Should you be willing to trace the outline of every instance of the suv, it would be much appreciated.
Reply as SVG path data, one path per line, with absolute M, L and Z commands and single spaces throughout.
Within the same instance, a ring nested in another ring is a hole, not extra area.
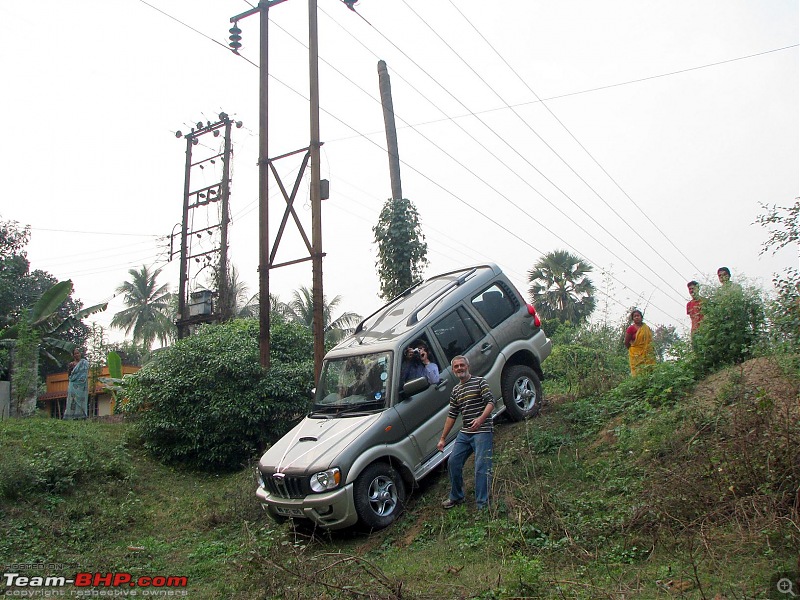
M 410 288 L 357 325 L 355 332 L 328 352 L 324 360 L 311 413 L 265 452 L 258 465 L 259 486 L 255 494 L 265 509 L 275 520 L 304 519 L 329 530 L 361 525 L 371 530 L 386 527 L 401 514 L 407 491 L 449 457 L 461 423 L 454 425 L 443 452 L 436 450 L 448 410 L 450 393 L 457 380 L 449 364 L 455 355 L 467 355 L 472 373 L 486 378 L 496 399 L 494 416 L 503 413 L 515 422 L 538 414 L 542 401 L 542 363 L 550 353 L 551 343 L 541 329 L 538 316 L 495 264 L 484 264 L 435 276 Z M 401 383 L 402 361 L 408 347 L 427 347 L 429 359 L 440 367 L 439 383 L 430 383 L 426 376 Z

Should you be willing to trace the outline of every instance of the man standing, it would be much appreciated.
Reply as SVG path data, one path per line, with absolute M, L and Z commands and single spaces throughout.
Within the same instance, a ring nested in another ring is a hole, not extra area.
M 686 314 L 690 317 L 692 334 L 696 331 L 703 316 L 701 310 L 702 299 L 699 294 L 699 283 L 693 280 L 687 283 L 688 290 L 692 299 L 686 304 Z
M 450 398 L 450 407 L 441 438 L 437 445 L 438 451 L 443 451 L 447 438 L 460 412 L 464 423 L 455 440 L 453 450 L 449 460 L 449 473 L 451 488 L 448 499 L 443 502 L 443 508 L 449 509 L 465 501 L 463 487 L 463 467 L 466 459 L 475 452 L 475 495 L 477 509 L 488 508 L 490 482 L 491 478 L 493 434 L 491 414 L 494 408 L 494 398 L 485 379 L 471 375 L 469 371 L 469 360 L 464 356 L 454 356 L 451 362 L 452 370 L 460 381 L 453 388 Z

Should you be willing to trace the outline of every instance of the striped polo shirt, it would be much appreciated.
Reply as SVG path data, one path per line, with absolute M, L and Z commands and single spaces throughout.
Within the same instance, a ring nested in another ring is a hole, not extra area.
M 460 412 L 464 420 L 461 431 L 465 433 L 477 433 L 492 432 L 492 419 L 488 418 L 476 432 L 469 431 L 470 424 L 482 414 L 488 403 L 494 404 L 494 399 L 488 384 L 483 377 L 471 376 L 469 380 L 456 384 L 451 392 L 448 416 L 455 420 Z

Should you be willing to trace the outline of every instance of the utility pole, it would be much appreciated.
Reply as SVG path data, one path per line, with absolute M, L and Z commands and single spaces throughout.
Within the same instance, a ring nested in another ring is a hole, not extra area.
M 319 380 L 324 353 L 323 286 L 322 255 L 321 201 L 320 166 L 319 98 L 318 55 L 317 0 L 309 0 L 309 63 L 310 85 L 310 133 L 311 171 L 312 241 L 312 284 L 313 306 L 314 368 L 315 381 Z
M 231 48 L 236 54 L 241 46 L 241 30 L 238 26 L 239 20 L 258 13 L 260 17 L 259 154 L 259 309 L 260 318 L 259 339 L 259 354 L 261 367 L 268 370 L 270 363 L 269 270 L 311 259 L 312 263 L 312 289 L 315 380 L 319 377 L 324 353 L 324 343 L 322 253 L 321 200 L 328 195 L 323 193 L 320 177 L 319 92 L 318 63 L 317 0 L 309 0 L 309 65 L 310 87 L 310 142 L 308 147 L 272 158 L 268 155 L 268 14 L 269 8 L 287 0 L 261 0 L 257 7 L 231 18 Z M 286 224 L 291 214 L 306 245 L 309 255 L 304 258 L 276 264 L 275 259 L 277 249 Z M 309 159 L 311 163 L 312 242 L 309 242 L 293 206 L 299 184 Z M 275 177 L 287 205 L 273 245 L 270 250 L 268 206 L 268 187 L 270 170 Z M 291 194 L 287 192 L 274 166 L 275 161 L 294 155 L 300 152 L 307 152 Z
M 232 120 L 222 111 L 217 122 L 197 123 L 197 128 L 184 135 L 178 130 L 176 137 L 185 137 L 186 144 L 185 176 L 181 228 L 179 289 L 177 326 L 179 338 L 188 337 L 192 325 L 222 320 L 227 317 L 222 312 L 228 292 L 228 243 L 230 168 L 232 152 L 231 137 Z M 212 264 L 209 257 L 218 253 L 219 286 L 218 295 L 223 301 L 217 303 L 217 310 L 213 309 L 209 298 L 202 300 L 208 304 L 196 308 L 189 304 L 189 284 L 191 259 L 199 262 L 202 258 L 206 265 Z M 221 181 L 195 190 L 191 188 L 192 171 L 196 168 L 204 169 L 207 165 L 214 165 L 217 159 L 221 159 L 223 168 Z M 220 223 L 199 229 L 192 229 L 190 216 L 192 211 L 221 201 Z M 222 152 L 193 162 L 193 150 L 202 136 L 210 134 L 217 138 L 220 134 L 220 130 L 224 130 L 224 146 Z M 209 234 L 218 229 L 220 234 L 220 247 L 194 253 L 188 242 L 196 235 Z M 237 121 L 235 125 L 239 129 L 243 122 Z
M 403 199 L 401 186 L 399 154 L 393 105 L 390 82 L 387 66 L 385 61 L 381 60 L 378 63 L 379 85 L 384 118 L 387 142 L 387 147 L 389 158 L 389 165 L 392 195 L 392 199 Z

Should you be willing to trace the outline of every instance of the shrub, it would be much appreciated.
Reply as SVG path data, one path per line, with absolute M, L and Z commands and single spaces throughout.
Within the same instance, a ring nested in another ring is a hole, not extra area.
M 274 319 L 271 329 L 271 369 L 266 372 L 259 365 L 258 322 L 254 320 L 240 320 L 204 327 L 197 333 L 158 353 L 157 357 L 129 379 L 127 412 L 137 414 L 136 426 L 146 449 L 163 463 L 180 465 L 199 470 L 234 470 L 242 466 L 269 443 L 284 434 L 295 419 L 309 408 L 309 391 L 313 384 L 312 341 L 310 332 L 304 326 Z
M 786 349 L 790 352 L 800 352 L 800 273 L 797 269 L 789 268 L 782 274 L 776 274 L 773 279 L 777 296 L 768 306 L 769 320 L 771 324 L 770 335 L 773 346 Z
M 628 374 L 628 361 L 620 337 L 619 330 L 608 326 L 591 325 L 583 327 L 576 327 L 563 323 L 554 334 L 552 351 L 545 364 L 547 379 L 554 382 L 576 396 L 591 396 L 604 393 L 613 387 Z
M 128 449 L 113 425 L 82 421 L 63 421 L 54 419 L 32 418 L 0 421 L 0 455 L 4 456 L 0 464 L 0 501 L 43 495 L 65 495 L 71 493 L 83 483 L 108 480 L 115 481 L 125 479 L 130 473 L 132 468 Z
M 731 364 L 738 364 L 753 356 L 757 344 L 760 340 L 764 329 L 764 302 L 757 290 L 743 288 L 735 284 L 729 284 L 717 289 L 702 305 L 703 319 L 693 337 L 692 342 L 695 353 L 695 363 L 699 374 L 709 373 Z

